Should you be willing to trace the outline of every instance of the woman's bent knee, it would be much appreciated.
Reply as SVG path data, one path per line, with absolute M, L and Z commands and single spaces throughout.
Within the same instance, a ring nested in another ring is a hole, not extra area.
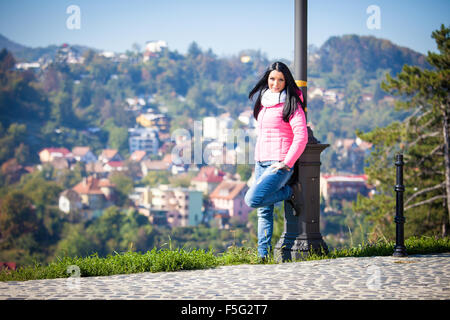
M 244 200 L 247 205 L 248 206 L 252 208 L 257 208 L 261 205 L 261 201 L 258 201 L 255 197 L 254 193 L 250 191 L 252 189 L 249 189 L 249 190 L 246 194 L 244 198 Z

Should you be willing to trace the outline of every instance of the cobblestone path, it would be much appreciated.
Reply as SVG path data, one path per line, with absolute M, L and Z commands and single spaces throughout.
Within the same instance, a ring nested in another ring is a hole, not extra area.
M 247 265 L 225 266 L 212 269 L 174 272 L 147 273 L 94 277 L 40 280 L 0 282 L 0 300 L 11 299 L 76 299 L 118 299 L 211 300 L 272 300 L 329 299 L 333 300 L 344 299 L 361 299 L 366 300 L 377 299 L 403 299 L 446 300 L 450 299 L 450 253 L 426 255 L 413 255 L 405 258 L 381 257 L 346 258 L 265 265 Z

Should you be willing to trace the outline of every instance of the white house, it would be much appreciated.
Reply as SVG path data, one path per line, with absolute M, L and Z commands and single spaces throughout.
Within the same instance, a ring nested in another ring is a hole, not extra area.
M 39 69 L 41 67 L 40 63 L 36 62 L 29 63 L 25 62 L 21 63 L 16 63 L 15 66 L 16 69 L 21 69 L 25 70 L 32 69 Z
M 68 214 L 71 212 L 75 212 L 81 209 L 82 207 L 82 200 L 79 194 L 75 191 L 71 189 L 69 189 L 64 191 L 60 194 L 59 201 L 59 209 L 65 213 Z
M 164 49 L 168 47 L 168 45 L 166 41 L 162 40 L 158 40 L 156 41 L 147 41 L 145 46 L 145 50 L 151 52 L 160 52 Z
M 256 121 L 254 118 L 253 114 L 253 110 L 249 109 L 248 109 L 244 111 L 238 116 L 238 120 L 250 127 L 256 127 Z
M 168 217 L 168 223 L 172 226 L 195 226 L 201 223 L 203 214 L 202 212 L 203 198 L 203 193 L 200 191 L 184 188 L 171 188 L 166 185 L 162 185 L 157 188 L 151 188 L 151 206 L 152 210 L 164 210 L 171 214 Z
M 172 164 L 169 162 L 161 160 L 150 160 L 146 159 L 140 162 L 142 175 L 145 177 L 149 172 L 154 171 L 163 171 L 163 172 L 171 170 Z
M 216 139 L 218 135 L 217 127 L 217 123 L 218 121 L 216 117 L 204 117 L 203 120 L 203 137 L 207 139 Z
M 138 150 L 144 151 L 150 154 L 158 154 L 159 141 L 156 129 L 142 128 L 128 128 L 129 136 L 129 148 L 131 154 Z
M 116 54 L 112 51 L 104 51 L 98 54 L 102 56 L 103 56 L 103 57 L 111 59 L 115 57 Z
M 146 102 L 144 98 L 141 98 L 135 97 L 133 98 L 126 98 L 125 100 L 129 108 L 129 110 L 138 110 L 143 107 L 146 106 Z
M 103 168 L 105 172 L 118 172 L 127 171 L 128 169 L 129 168 L 125 165 L 124 161 L 110 161 L 105 164 L 104 164 Z
M 324 100 L 327 102 L 332 103 L 336 103 L 338 98 L 338 96 L 337 91 L 333 89 L 328 89 L 330 90 L 326 90 L 323 96 Z
M 218 133 L 217 140 L 221 141 L 225 141 L 227 140 L 227 136 L 230 134 L 230 130 L 232 130 L 234 122 L 234 120 L 230 115 L 229 113 L 224 113 L 218 117 Z
M 71 152 L 68 149 L 64 148 L 43 148 L 39 153 L 39 155 L 41 163 L 50 162 L 58 158 L 71 158 L 72 156 Z
M 206 139 L 211 139 L 221 141 L 226 141 L 227 135 L 229 134 L 229 130 L 233 129 L 234 120 L 229 113 L 225 113 L 217 117 L 203 117 L 203 137 Z
M 314 88 L 310 88 L 312 89 L 308 90 L 308 99 L 313 99 L 317 97 L 322 98 L 324 94 L 324 90 L 322 88 L 316 87 Z

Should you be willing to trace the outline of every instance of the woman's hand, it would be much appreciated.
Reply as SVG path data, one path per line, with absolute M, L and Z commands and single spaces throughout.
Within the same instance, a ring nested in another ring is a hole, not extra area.
M 287 165 L 282 162 L 275 162 L 269 167 L 271 170 L 271 172 L 276 172 L 281 169 L 283 169 L 289 171 L 290 171 L 291 168 L 287 166 Z

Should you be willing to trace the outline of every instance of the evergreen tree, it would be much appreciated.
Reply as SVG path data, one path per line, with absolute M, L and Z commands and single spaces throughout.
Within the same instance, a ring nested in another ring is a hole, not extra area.
M 395 181 L 394 157 L 396 153 L 403 153 L 405 158 L 404 179 L 406 186 L 404 208 L 407 221 L 405 228 L 406 235 L 439 234 L 448 236 L 450 195 L 449 114 L 450 46 L 449 29 L 442 25 L 440 29 L 433 32 L 432 36 L 436 41 L 439 53 L 428 53 L 427 61 L 431 64 L 432 69 L 422 69 L 418 67 L 405 65 L 395 79 L 387 73 L 386 82 L 382 82 L 382 88 L 391 93 L 402 97 L 404 101 L 400 101 L 396 104 L 397 110 L 409 110 L 413 113 L 402 122 L 395 122 L 384 128 L 378 128 L 369 133 L 356 132 L 361 138 L 374 144 L 375 149 L 369 160 L 370 164 L 366 171 L 371 182 L 377 186 L 378 194 L 371 199 L 359 197 L 354 206 L 355 211 L 366 216 L 373 223 L 372 234 L 376 236 L 384 235 L 393 236 L 395 226 L 393 222 L 395 205 L 393 188 Z

